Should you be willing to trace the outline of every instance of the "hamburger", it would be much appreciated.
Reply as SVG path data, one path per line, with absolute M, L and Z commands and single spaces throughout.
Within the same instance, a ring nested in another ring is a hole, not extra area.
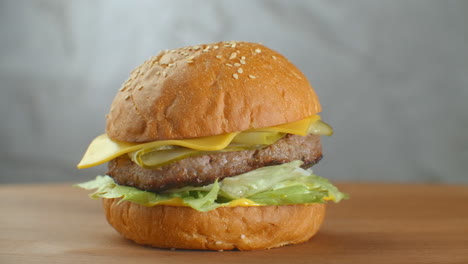
M 107 174 L 77 185 L 82 188 L 95 191 L 89 196 L 101 199 L 107 220 L 122 236 L 139 244 L 162 248 L 213 250 L 245 250 L 266 249 L 305 242 L 315 235 L 324 220 L 326 201 L 338 202 L 347 197 L 327 180 L 314 174 L 310 168 L 322 158 L 321 136 L 332 134 L 332 128 L 320 119 L 321 106 L 317 96 L 304 74 L 282 55 L 260 44 L 232 41 L 193 46 L 163 51 L 136 68 L 117 93 L 106 118 L 106 133 L 97 137 L 92 141 L 77 168 L 87 168 L 108 162 Z

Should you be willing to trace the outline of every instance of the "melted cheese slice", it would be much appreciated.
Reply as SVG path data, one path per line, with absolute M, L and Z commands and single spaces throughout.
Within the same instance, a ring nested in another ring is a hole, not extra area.
M 246 198 L 238 198 L 240 199 L 232 200 L 232 201 L 228 203 L 227 207 L 234 207 L 241 206 L 245 207 L 252 206 L 262 206 L 262 205 L 255 202 Z
M 163 140 L 144 143 L 137 143 L 121 142 L 110 139 L 107 134 L 103 134 L 97 137 L 92 141 L 79 164 L 76 166 L 80 169 L 96 166 L 104 163 L 124 154 L 135 151 L 148 148 L 158 148 L 166 146 L 179 146 L 202 151 L 215 151 L 225 149 L 237 135 L 243 132 L 234 132 L 220 135 L 181 140 Z M 287 133 L 305 136 L 308 132 L 310 125 L 320 119 L 319 115 L 314 115 L 305 119 L 290 123 L 264 128 L 247 130 L 246 132 L 265 131 L 270 131 Z
M 292 134 L 304 136 L 308 134 L 308 131 L 311 124 L 321 119 L 319 115 L 314 115 L 314 116 L 294 122 L 284 124 L 276 126 L 269 127 L 256 129 L 248 130 L 245 132 L 256 131 L 266 131 L 279 132 Z
M 238 132 L 221 135 L 183 140 L 164 140 L 145 143 L 132 143 L 115 141 L 111 139 L 105 134 L 100 135 L 92 141 L 77 167 L 81 169 L 96 166 L 104 163 L 124 154 L 146 148 L 157 148 L 165 146 L 181 146 L 197 150 L 210 151 L 214 151 L 224 149 L 238 133 Z

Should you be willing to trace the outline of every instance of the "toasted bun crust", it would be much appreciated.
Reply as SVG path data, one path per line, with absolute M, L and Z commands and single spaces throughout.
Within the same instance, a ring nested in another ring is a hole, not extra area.
M 202 213 L 188 207 L 162 206 L 147 207 L 126 201 L 121 202 L 117 199 L 103 199 L 103 204 L 108 222 L 123 236 L 139 244 L 162 248 L 198 249 L 207 250 L 230 250 L 234 249 L 249 250 L 266 249 L 305 242 L 315 235 L 322 223 L 325 215 L 325 204 L 271 206 L 249 207 L 223 207 Z
M 182 139 L 215 135 L 254 128 L 266 127 L 296 121 L 317 113 L 321 111 L 319 100 L 306 78 L 293 64 L 280 54 L 259 44 L 243 42 L 220 42 L 165 51 L 147 61 L 133 71 L 129 79 L 125 82 L 113 101 L 107 120 L 106 132 L 112 139 L 129 142 L 143 142 L 167 139 Z

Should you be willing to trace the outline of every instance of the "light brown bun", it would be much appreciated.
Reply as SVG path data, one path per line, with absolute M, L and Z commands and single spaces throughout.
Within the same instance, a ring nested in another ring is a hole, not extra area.
M 296 121 L 320 112 L 321 108 L 318 98 L 304 75 L 293 64 L 280 54 L 260 44 L 244 42 L 220 42 L 165 51 L 147 61 L 133 71 L 129 79 L 125 82 L 113 101 L 107 120 L 106 131 L 110 138 L 121 141 L 134 142 L 142 142 L 167 139 L 182 139 L 215 135 L 254 128 L 261 128 Z
M 162 206 L 147 207 L 126 201 L 121 202 L 117 199 L 103 199 L 103 204 L 108 222 L 123 236 L 139 244 L 162 248 L 196 249 L 207 250 L 252 250 L 265 249 L 300 243 L 307 241 L 318 231 L 324 219 L 325 213 L 325 204 L 295 205 L 248 207 L 223 207 L 202 213 L 188 207 Z

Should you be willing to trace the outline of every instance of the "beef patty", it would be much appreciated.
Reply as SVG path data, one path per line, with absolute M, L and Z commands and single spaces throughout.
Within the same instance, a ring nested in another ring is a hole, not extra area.
M 201 186 L 213 183 L 217 178 L 220 180 L 224 178 L 238 175 L 261 167 L 286 163 L 295 160 L 301 160 L 305 163 L 303 167 L 309 167 L 318 162 L 322 157 L 322 150 L 319 136 L 315 135 L 300 136 L 288 134 L 283 138 L 273 144 L 261 149 L 237 151 L 231 152 L 223 152 L 201 156 L 190 157 L 155 169 L 146 169 L 141 167 L 135 163 L 125 154 L 109 162 L 108 167 L 108 174 L 120 185 L 132 186 L 141 189 L 156 192 L 160 192 L 165 190 L 187 186 Z

